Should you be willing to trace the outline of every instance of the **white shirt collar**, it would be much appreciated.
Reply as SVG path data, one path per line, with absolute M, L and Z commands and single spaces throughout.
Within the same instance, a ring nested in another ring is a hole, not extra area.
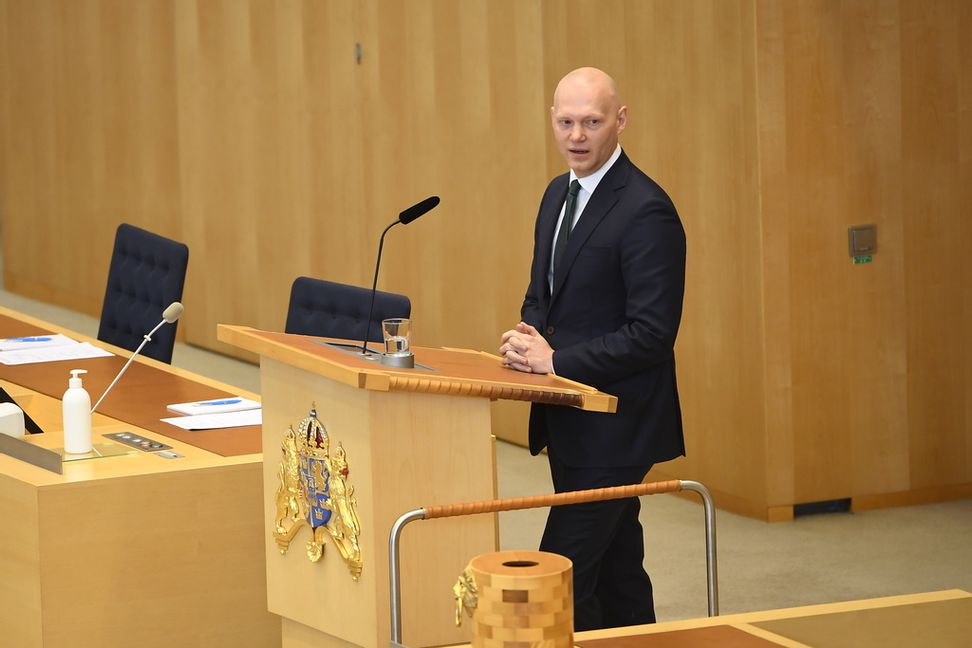
M 615 150 L 610 158 L 595 172 L 583 178 L 578 178 L 573 170 L 570 171 L 569 181 L 578 180 L 583 190 L 589 195 L 593 193 L 601 180 L 620 157 L 622 150 L 618 143 Z

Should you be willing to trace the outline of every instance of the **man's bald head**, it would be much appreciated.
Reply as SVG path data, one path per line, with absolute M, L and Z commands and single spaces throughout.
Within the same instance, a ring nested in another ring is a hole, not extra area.
M 613 155 L 618 143 L 618 137 L 627 125 L 627 109 L 620 101 L 617 84 L 608 74 L 596 68 L 584 67 L 572 71 L 562 78 L 555 91 L 551 115 L 554 134 L 562 155 L 578 177 L 584 177 L 597 171 Z
M 617 84 L 613 78 L 602 70 L 592 67 L 583 67 L 571 71 L 560 80 L 554 94 L 553 104 L 557 106 L 558 96 L 563 88 L 565 93 L 579 90 L 597 94 L 602 96 L 614 106 L 620 108 L 621 103 Z

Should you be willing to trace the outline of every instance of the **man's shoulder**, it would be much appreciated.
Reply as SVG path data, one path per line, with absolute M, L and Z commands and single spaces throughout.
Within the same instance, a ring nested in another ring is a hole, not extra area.
M 674 206 L 674 203 L 669 195 L 662 186 L 624 155 L 618 162 L 625 165 L 618 170 L 624 173 L 624 178 L 618 178 L 618 180 L 625 183 L 626 187 L 634 190 L 637 194 L 643 198 L 660 200 Z
M 556 190 L 562 188 L 565 192 L 567 186 L 569 183 L 570 172 L 568 171 L 552 178 L 549 182 L 547 187 L 547 191 Z
M 614 191 L 629 189 L 633 190 L 635 194 L 645 198 L 656 198 L 675 206 L 667 192 L 652 178 L 640 168 L 622 151 L 620 156 L 608 171 L 601 183 L 610 186 Z M 570 173 L 569 171 L 551 178 L 544 193 L 544 199 L 558 199 L 562 201 L 569 183 Z
M 548 184 L 543 194 L 541 201 L 541 205 L 545 205 L 549 201 L 554 201 L 558 200 L 562 201 L 566 194 L 569 181 L 570 173 L 567 172 L 552 178 Z

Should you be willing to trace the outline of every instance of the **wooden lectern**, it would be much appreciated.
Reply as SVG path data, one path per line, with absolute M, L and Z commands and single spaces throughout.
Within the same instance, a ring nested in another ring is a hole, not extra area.
M 264 519 L 269 611 L 282 616 L 283 647 L 386 646 L 390 639 L 389 618 L 388 532 L 397 517 L 405 511 L 433 504 L 494 498 L 495 494 L 494 443 L 490 428 L 490 399 L 508 399 L 560 404 L 595 411 L 614 411 L 617 399 L 592 388 L 558 377 L 525 374 L 504 368 L 499 357 L 469 350 L 414 348 L 416 369 L 392 369 L 320 338 L 262 331 L 246 327 L 219 325 L 218 340 L 260 355 L 263 411 L 263 469 Z M 360 531 L 358 539 L 363 566 L 358 581 L 330 538 L 325 538 L 322 558 L 312 563 L 305 548 L 313 534 L 305 524 L 282 554 L 273 535 L 277 518 L 276 494 L 281 480 L 282 443 L 290 427 L 296 430 L 313 405 L 327 432 L 332 455 L 339 442 L 347 455 L 347 488 L 353 488 Z M 468 624 L 455 628 L 452 586 L 471 557 L 498 549 L 495 516 L 483 515 L 431 522 L 410 528 L 401 543 L 404 640 L 408 646 L 426 646 L 469 641 Z

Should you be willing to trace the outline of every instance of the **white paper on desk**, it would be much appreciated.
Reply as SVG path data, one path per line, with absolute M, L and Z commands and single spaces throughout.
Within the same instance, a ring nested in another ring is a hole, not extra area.
M 51 347 L 67 345 L 76 345 L 78 342 L 62 334 L 42 334 L 42 335 L 14 338 L 0 339 L 0 352 L 5 352 L 23 350 L 37 350 Z
M 224 413 L 256 409 L 262 407 L 260 402 L 237 396 L 207 400 L 166 405 L 168 410 L 182 415 L 198 415 Z
M 238 427 L 262 424 L 262 408 L 243 411 L 164 418 L 160 420 L 186 430 L 199 430 Z
M 46 362 L 83 359 L 113 356 L 113 354 L 89 343 L 85 342 L 37 349 L 29 349 L 0 352 L 0 364 L 11 365 L 17 365 Z

